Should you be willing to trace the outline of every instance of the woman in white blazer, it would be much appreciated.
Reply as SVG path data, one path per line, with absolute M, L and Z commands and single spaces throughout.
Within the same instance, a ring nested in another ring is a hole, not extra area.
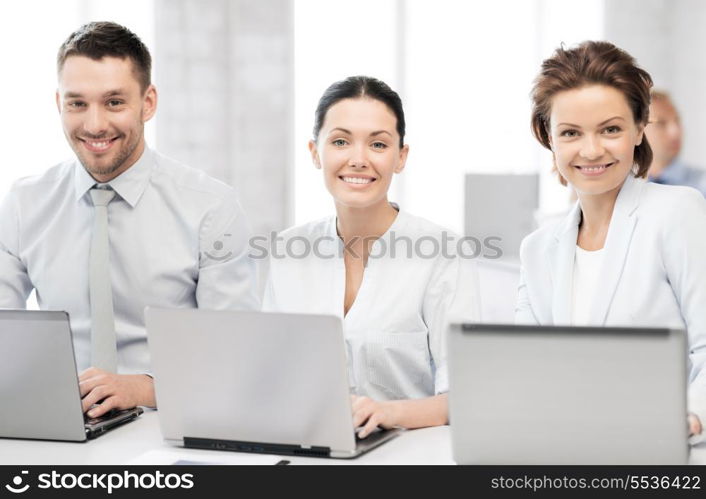
M 343 319 L 353 403 L 354 425 L 362 426 L 358 436 L 365 437 L 378 426 L 412 428 L 445 424 L 448 420 L 447 397 L 448 385 L 444 342 L 447 319 L 453 310 L 461 310 L 466 317 L 473 318 L 472 310 L 479 308 L 474 291 L 477 280 L 471 262 L 460 257 L 456 245 L 460 241 L 454 234 L 424 219 L 411 215 L 388 201 L 387 193 L 393 176 L 404 169 L 409 147 L 404 144 L 405 122 L 401 99 L 384 83 L 371 77 L 352 77 L 329 86 L 320 100 L 315 116 L 314 139 L 308 144 L 315 167 L 322 170 L 325 184 L 334 201 L 337 214 L 281 232 L 270 260 L 270 271 L 263 304 L 265 310 L 291 312 L 334 314 Z
M 551 150 L 562 183 L 569 183 L 579 200 L 564 220 L 541 228 L 525 238 L 521 247 L 521 276 L 516 317 L 517 323 L 610 326 L 645 326 L 687 329 L 690 349 L 689 423 L 693 442 L 701 438 L 706 412 L 706 200 L 693 188 L 659 185 L 644 181 L 653 155 L 643 133 L 648 118 L 650 75 L 637 66 L 630 55 L 607 42 L 585 42 L 572 49 L 559 48 L 543 65 L 534 87 L 532 125 L 534 135 L 543 146 Z

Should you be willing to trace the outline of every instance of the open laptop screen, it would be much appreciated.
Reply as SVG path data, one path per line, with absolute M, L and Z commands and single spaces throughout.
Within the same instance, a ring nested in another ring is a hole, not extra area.
M 685 463 L 688 455 L 686 419 L 687 352 L 685 332 L 664 329 L 454 324 L 449 329 L 450 417 L 454 456 L 458 463 L 492 464 L 616 464 Z

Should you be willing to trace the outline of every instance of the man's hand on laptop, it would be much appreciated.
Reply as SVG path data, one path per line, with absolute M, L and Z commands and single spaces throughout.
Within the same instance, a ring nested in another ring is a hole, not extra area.
M 139 406 L 156 407 L 153 378 L 145 374 L 127 375 L 114 374 L 97 368 L 91 367 L 82 372 L 79 376 L 79 383 L 83 412 L 89 411 L 88 417 L 99 417 L 114 409 L 118 410 L 127 409 Z M 91 409 L 94 404 L 98 405 Z

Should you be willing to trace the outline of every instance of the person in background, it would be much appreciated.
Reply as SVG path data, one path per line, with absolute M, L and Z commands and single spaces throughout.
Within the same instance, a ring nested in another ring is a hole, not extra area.
M 654 89 L 651 93 L 651 102 L 649 110 L 649 122 L 645 129 L 645 133 L 653 152 L 653 158 L 649 171 L 649 178 L 651 182 L 670 185 L 684 185 L 694 187 L 706 196 L 706 170 L 699 169 L 685 164 L 679 157 L 682 146 L 683 134 L 683 128 L 679 114 L 669 94 Z
M 404 143 L 405 121 L 401 98 L 386 83 L 371 77 L 357 76 L 334 83 L 323 94 L 316 109 L 314 131 L 309 147 L 314 166 L 322 171 L 324 182 L 333 199 L 337 214 L 281 232 L 280 254 L 286 254 L 284 258 L 271 258 L 264 302 L 264 310 L 285 312 L 330 314 L 342 317 L 353 398 L 352 406 L 354 423 L 360 437 L 368 436 L 377 426 L 414 428 L 446 424 L 448 420 L 448 382 L 445 343 L 446 326 L 452 313 L 455 318 L 477 318 L 480 309 L 476 288 L 478 282 L 475 266 L 467 259 L 461 258 L 454 244 L 444 245 L 444 236 L 458 244 L 458 237 L 441 227 L 407 212 L 388 200 L 388 191 L 394 175 L 400 174 L 405 166 L 410 147 Z
M 178 163 L 146 147 L 143 125 L 157 112 L 157 91 L 151 81 L 151 58 L 148 50 L 136 35 L 123 26 L 107 22 L 88 23 L 70 35 L 60 47 L 57 58 L 58 86 L 55 99 L 66 138 L 77 158 L 58 164 L 40 175 L 18 180 L 0 205 L 0 308 L 25 308 L 28 296 L 34 288 L 40 309 L 68 311 L 71 323 L 83 406 L 89 417 L 98 417 L 111 410 L 156 405 L 143 312 L 146 306 L 183 308 L 190 307 L 217 309 L 259 309 L 255 262 L 248 255 L 249 228 L 233 189 L 193 168 Z
M 578 200 L 564 220 L 541 228 L 525 238 L 521 246 L 521 274 L 515 320 L 519 324 L 648 327 L 664 327 L 687 330 L 689 346 L 689 427 L 693 442 L 703 438 L 706 419 L 706 255 L 706 199 L 692 187 L 658 185 L 644 181 L 652 160 L 652 151 L 644 133 L 648 120 L 651 78 L 629 54 L 607 42 L 587 41 L 571 49 L 560 48 L 544 62 L 533 89 L 532 131 L 540 144 L 551 151 L 562 182 L 567 183 L 575 190 Z

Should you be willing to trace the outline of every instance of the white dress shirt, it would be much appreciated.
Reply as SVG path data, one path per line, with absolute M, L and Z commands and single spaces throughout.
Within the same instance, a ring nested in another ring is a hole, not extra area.
M 353 393 L 379 400 L 422 398 L 446 392 L 448 388 L 445 341 L 447 320 L 451 318 L 472 320 L 478 318 L 477 274 L 473 262 L 457 257 L 451 248 L 447 258 L 440 254 L 425 259 L 422 255 L 432 255 L 435 243 L 441 245 L 443 228 L 401 210 L 387 232 L 373 245 L 356 299 L 344 318 L 345 271 L 342 242 L 337 233 L 335 216 L 289 229 L 280 234 L 281 240 L 277 252 L 270 257 L 270 270 L 263 307 L 270 311 L 329 314 L 343 318 L 350 382 Z M 421 251 L 407 253 L 417 243 Z M 310 252 L 305 258 L 294 258 L 304 254 L 308 246 Z M 288 245 L 290 254 L 284 256 Z M 394 245 L 395 255 L 390 249 Z
M 111 275 L 118 353 L 118 373 L 149 372 L 150 366 L 143 312 L 146 306 L 184 308 L 235 309 L 253 309 L 258 307 L 255 263 L 248 255 L 249 228 L 233 189 L 198 170 L 180 164 L 146 148 L 140 159 L 125 172 L 108 183 L 118 193 L 108 206 Z M 91 334 L 88 274 L 89 255 L 94 209 L 88 191 L 97 183 L 76 159 L 56 165 L 41 175 L 22 179 L 16 182 L 0 206 L 0 308 L 24 308 L 31 289 L 35 289 L 40 309 L 68 311 L 70 317 L 78 369 L 82 370 L 90 366 Z
M 689 345 L 689 408 L 706 426 L 706 200 L 698 191 L 689 187 L 658 185 L 629 175 L 618 194 L 604 245 L 598 283 L 590 303 L 588 324 L 592 326 L 661 327 L 687 330 Z M 525 238 L 521 246 L 521 275 L 516 312 L 516 323 L 565 325 L 570 323 L 574 261 L 581 211 L 578 201 L 571 212 L 560 222 L 542 227 Z M 706 438 L 706 429 L 700 437 Z

